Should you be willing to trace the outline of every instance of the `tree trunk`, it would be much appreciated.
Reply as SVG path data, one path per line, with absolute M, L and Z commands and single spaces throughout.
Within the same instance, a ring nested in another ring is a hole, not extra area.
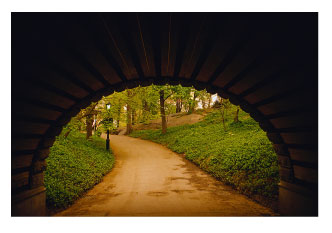
M 182 106 L 182 102 L 180 98 L 179 97 L 176 101 L 176 113 L 177 113 L 181 112 Z
M 239 106 L 238 106 L 236 111 L 235 114 L 234 119 L 234 123 L 240 122 L 239 121 L 238 117 L 239 111 Z
M 130 104 L 132 97 L 132 90 L 128 89 L 126 90 L 127 94 L 127 99 L 128 97 L 126 108 L 127 106 L 127 127 L 126 134 L 130 134 L 133 130 L 132 125 L 132 116 L 131 112 L 132 110 Z
M 121 111 L 121 107 L 119 107 L 117 114 L 117 128 L 119 128 L 120 121 Z
M 143 110 L 142 114 L 144 116 L 142 116 L 144 124 L 147 120 L 149 111 L 149 109 L 148 104 L 146 100 L 143 100 Z
M 92 135 L 92 128 L 93 120 L 92 115 L 87 115 L 86 118 L 86 129 L 87 133 L 86 135 L 86 139 L 89 139 Z
M 127 129 L 126 134 L 130 134 L 133 130 L 132 125 L 132 121 L 131 108 L 129 104 L 127 104 Z
M 132 125 L 135 125 L 137 122 L 137 113 L 135 109 L 133 109 L 131 110 L 132 120 Z
M 67 138 L 70 133 L 72 130 L 73 129 L 70 129 L 65 133 L 64 138 Z
M 164 90 L 160 90 L 159 95 L 160 93 L 160 111 L 162 119 L 162 132 L 164 135 L 167 131 L 167 126 L 165 110 L 165 103 L 164 94 Z

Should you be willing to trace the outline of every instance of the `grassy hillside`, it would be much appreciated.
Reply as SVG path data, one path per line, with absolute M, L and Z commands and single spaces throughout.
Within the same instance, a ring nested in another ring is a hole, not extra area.
M 114 158 L 113 154 L 105 150 L 105 142 L 102 138 L 93 137 L 91 141 L 85 140 L 85 135 L 78 132 L 71 132 L 67 138 L 64 138 L 61 134 L 57 139 L 51 149 L 49 157 L 47 159 L 47 169 L 45 173 L 45 180 L 47 204 L 52 208 L 65 208 L 71 204 L 88 190 L 101 181 L 104 175 L 112 169 L 114 162 Z
M 148 130 L 136 131 L 131 134 L 132 137 L 138 137 L 160 143 L 177 153 L 185 154 L 185 157 L 199 166 L 204 170 L 208 172 L 218 179 L 232 186 L 241 192 L 250 196 L 257 194 L 264 197 L 276 199 L 278 194 L 278 185 L 279 179 L 277 157 L 274 151 L 271 143 L 259 126 L 247 113 L 240 111 L 239 117 L 240 123 L 233 123 L 233 115 L 235 111 L 234 105 L 228 112 L 226 118 L 226 132 L 223 128 L 220 111 L 216 110 L 208 114 L 203 121 L 192 125 L 185 125 L 174 127 L 169 127 L 167 133 L 163 135 L 160 130 Z

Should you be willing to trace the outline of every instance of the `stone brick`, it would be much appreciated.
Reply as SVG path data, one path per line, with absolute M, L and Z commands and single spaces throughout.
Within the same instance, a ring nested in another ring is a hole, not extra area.
M 80 108 L 74 107 L 76 108 L 71 108 L 73 109 L 69 110 L 68 114 L 72 117 L 76 116 L 80 111 Z
M 28 184 L 29 182 L 29 172 L 27 171 L 25 172 L 23 172 L 18 174 L 12 175 L 11 180 L 12 189 L 16 189 Z
M 40 138 L 32 139 L 22 139 L 14 138 L 12 141 L 12 150 L 15 151 L 28 150 L 32 150 L 36 149 L 41 139 Z
M 50 137 L 54 136 L 58 136 L 61 132 L 63 128 L 63 126 L 54 126 L 52 127 L 48 130 L 47 135 Z
M 279 166 L 287 168 L 291 168 L 291 161 L 289 157 L 287 156 L 278 155 L 278 160 Z
M 283 142 L 283 140 L 279 133 L 275 133 L 267 132 L 267 134 L 266 132 L 267 136 L 272 143 L 278 144 L 282 144 Z
M 293 182 L 294 178 L 293 172 L 291 168 L 289 168 L 279 167 L 279 171 L 280 179 L 287 182 Z
M 290 156 L 292 160 L 294 160 L 311 163 L 317 164 L 318 162 L 318 150 L 316 151 L 301 149 L 297 149 L 289 148 Z
M 75 105 L 75 109 L 76 108 L 82 109 L 87 107 L 91 104 L 91 100 L 87 98 L 86 98 L 82 100 Z
M 33 154 L 25 154 L 27 155 L 22 155 L 12 156 L 11 163 L 11 167 L 12 169 L 16 169 L 20 168 L 29 167 L 31 166 L 31 162 L 33 157 Z
M 304 167 L 296 165 L 293 166 L 294 172 L 294 176 L 299 179 L 302 180 L 312 183 L 318 183 L 318 172 L 316 169 Z
M 264 120 L 265 121 L 259 121 L 259 125 L 262 130 L 266 132 L 270 131 L 272 130 L 272 126 L 268 121 Z M 254 118 L 257 122 L 258 120 Z
M 58 124 L 56 125 L 63 126 L 70 122 L 71 118 L 72 118 L 71 116 L 66 114 L 67 115 L 62 115 L 57 121 L 56 123 Z
M 95 102 L 99 101 L 102 97 L 103 96 L 101 92 L 98 92 L 91 98 L 91 102 Z
M 46 209 L 45 205 L 46 201 L 46 196 L 45 187 L 41 186 L 34 189 L 30 189 L 20 193 L 12 197 L 12 216 L 44 216 L 46 213 Z
M 219 91 L 218 94 L 219 96 L 225 99 L 229 99 L 230 97 L 228 94 L 223 91 Z
M 288 156 L 289 154 L 288 149 L 286 144 L 273 144 L 273 147 L 275 151 L 278 155 L 284 155 Z
M 33 167 L 33 171 L 34 173 L 38 173 L 46 170 L 46 165 L 47 167 L 46 160 L 39 160 L 35 162 L 34 161 Z
M 240 105 L 241 101 L 236 97 L 235 96 L 231 96 L 229 99 L 232 104 L 236 105 Z
M 35 174 L 31 175 L 30 182 L 30 184 L 31 188 L 35 188 L 41 186 L 45 185 L 44 184 L 44 172 L 42 172 Z
M 309 194 L 305 194 L 311 191 L 309 190 L 304 190 L 304 187 L 282 181 L 281 180 L 279 187 L 279 210 L 280 214 L 288 216 L 318 216 L 318 201 L 317 197 L 308 195 Z M 317 192 L 316 190 L 313 192 Z
M 54 137 L 44 138 L 43 140 L 42 147 L 46 148 L 51 147 L 54 143 L 56 139 L 55 136 Z
M 44 149 L 40 149 L 36 151 L 36 155 L 38 160 L 43 160 L 47 158 L 49 154 L 50 150 L 50 148 L 46 148 Z

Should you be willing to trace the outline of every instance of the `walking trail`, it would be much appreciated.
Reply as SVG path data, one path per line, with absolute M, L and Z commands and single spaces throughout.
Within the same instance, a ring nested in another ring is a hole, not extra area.
M 271 210 L 260 205 L 243 195 L 239 194 L 230 187 L 218 181 L 181 156 L 171 151 L 163 146 L 152 142 L 125 136 L 118 136 L 112 135 L 110 138 L 111 147 L 116 157 L 116 162 L 114 167 L 111 172 L 104 177 L 103 181 L 90 190 L 80 199 L 69 208 L 57 214 L 57 216 L 264 216 L 275 215 Z

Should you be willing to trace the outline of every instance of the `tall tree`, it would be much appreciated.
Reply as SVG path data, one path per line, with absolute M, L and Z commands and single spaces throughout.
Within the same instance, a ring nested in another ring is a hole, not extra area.
M 178 86 L 171 86 L 170 88 L 172 91 L 172 99 L 175 103 L 175 112 L 177 113 L 181 112 L 183 108 L 186 108 L 187 112 L 188 110 L 189 102 L 191 97 L 190 96 L 192 88 L 190 87 L 183 87 L 180 85 L 176 85 Z
M 225 99 L 221 98 L 221 102 L 220 107 L 222 120 L 223 126 L 225 131 L 227 131 L 225 123 L 226 116 L 227 114 L 227 110 L 230 108 L 231 104 L 229 100 L 227 99 Z
M 86 118 L 86 138 L 89 139 L 92 135 L 92 128 L 93 120 L 92 115 L 87 115 Z
M 239 111 L 240 107 L 238 106 L 237 106 L 234 116 L 234 123 L 238 123 L 239 121 L 238 114 L 239 116 Z
M 98 102 L 95 103 L 93 103 L 85 109 L 83 111 L 83 116 L 81 117 L 85 117 L 86 123 L 86 138 L 89 139 L 92 135 L 93 116 L 94 115 L 98 113 L 95 110 L 96 105 L 97 107 Z
M 127 121 L 126 130 L 126 134 L 130 134 L 133 130 L 132 123 L 131 108 L 130 104 L 128 104 L 126 105 L 127 115 Z
M 132 108 L 131 110 L 132 124 L 133 125 L 137 124 L 136 123 L 136 121 L 137 113 L 135 108 Z
M 98 127 L 103 124 L 103 129 L 113 129 L 121 127 L 120 122 L 126 123 L 127 133 L 128 134 L 132 132 L 134 124 L 142 123 L 146 123 L 153 119 L 161 117 L 163 133 L 167 132 L 167 115 L 174 113 L 178 113 L 182 111 L 193 112 L 197 108 L 197 104 L 201 103 L 204 109 L 207 105 L 207 100 L 208 100 L 206 91 L 198 91 L 191 87 L 182 87 L 181 85 L 173 86 L 168 85 L 158 86 L 151 85 L 147 87 L 139 87 L 125 90 L 124 92 L 115 92 L 111 95 L 104 97 L 99 102 L 97 106 L 95 117 Z M 90 130 L 91 120 L 88 115 L 85 120 L 88 135 L 90 135 Z M 111 119 L 115 119 L 116 123 L 115 125 L 108 124 L 107 119 Z M 106 111 L 106 104 L 111 103 L 111 108 Z
M 123 106 L 119 106 L 117 109 L 116 121 L 117 123 L 116 127 L 119 128 L 120 124 L 120 121 L 121 117 L 120 119 L 121 115 L 121 107 Z
M 126 91 L 127 97 L 126 109 L 127 113 L 127 121 L 126 134 L 130 134 L 133 130 L 132 123 L 132 111 L 131 104 L 133 95 L 133 91 L 131 89 L 127 89 Z
M 163 86 L 153 86 L 153 88 L 154 90 L 159 92 L 159 99 L 160 113 L 162 121 L 162 132 L 163 134 L 167 132 L 166 112 L 166 101 L 173 93 L 174 92 L 170 85 L 165 85 Z
M 194 112 L 197 105 L 196 98 L 198 97 L 199 93 L 200 92 L 194 89 L 192 91 L 192 96 L 193 96 L 191 100 L 190 98 L 190 102 L 189 109 L 188 113 L 192 113 Z
M 176 101 L 176 113 L 177 113 L 181 112 L 182 108 L 182 99 L 181 98 L 177 98 Z
M 165 92 L 164 90 L 160 90 L 159 92 L 160 96 L 160 110 L 162 121 L 162 132 L 164 135 L 167 131 L 167 126 L 165 110 Z

